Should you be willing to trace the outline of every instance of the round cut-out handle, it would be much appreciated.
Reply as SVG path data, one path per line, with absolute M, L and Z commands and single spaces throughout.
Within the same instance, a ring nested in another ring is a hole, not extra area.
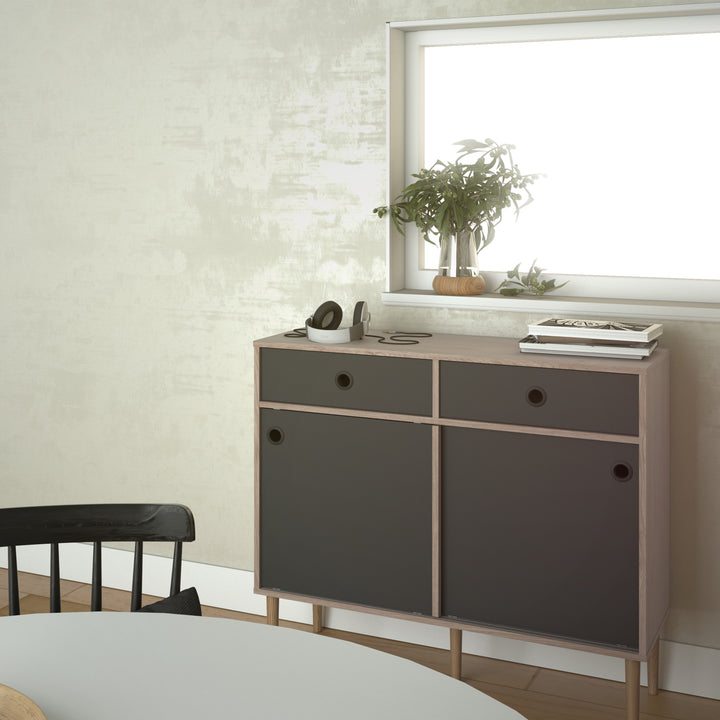
M 547 392 L 543 388 L 537 387 L 533 387 L 528 390 L 526 395 L 526 399 L 529 404 L 534 407 L 539 407 L 545 404 L 547 400 Z
M 342 390 L 347 390 L 352 387 L 354 381 L 353 377 L 349 372 L 345 371 L 340 371 L 335 377 L 335 383 L 338 388 Z
M 622 462 L 614 465 L 612 469 L 612 475 L 615 480 L 619 482 L 625 482 L 629 481 L 632 477 L 633 473 L 632 467 L 626 463 Z

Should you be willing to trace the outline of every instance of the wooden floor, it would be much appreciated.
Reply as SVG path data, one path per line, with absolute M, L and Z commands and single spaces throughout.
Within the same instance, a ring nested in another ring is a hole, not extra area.
M 463 655 L 463 681 L 515 709 L 530 720 L 624 720 L 624 684 L 519 664 Z M 720 702 L 661 690 L 655 698 L 648 696 L 646 688 L 641 688 L 641 720 L 718 720 L 720 716 Z M 361 644 L 411 660 L 449 675 L 448 651 L 329 629 L 324 629 L 322 634 Z M 21 613 L 48 612 L 49 581 L 46 577 L 21 573 Z M 90 587 L 81 583 L 62 581 L 62 611 L 89 611 Z M 103 590 L 103 608 L 112 611 L 128 611 L 130 592 Z M 204 616 L 232 618 L 239 621 L 265 623 L 265 617 L 203 606 Z M 0 616 L 7 615 L 7 571 L 0 568 Z M 281 621 L 281 625 L 311 632 L 311 626 Z M 143 604 L 158 599 L 146 595 Z

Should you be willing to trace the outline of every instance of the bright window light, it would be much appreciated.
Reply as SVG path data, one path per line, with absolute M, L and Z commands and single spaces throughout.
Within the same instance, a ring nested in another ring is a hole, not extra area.
M 503 272 L 522 262 L 526 268 L 535 257 L 548 273 L 698 279 L 720 279 L 720 238 L 718 214 L 720 176 L 720 96 L 717 91 L 717 69 L 720 64 L 720 33 L 605 38 L 430 47 L 424 48 L 424 164 L 455 158 L 454 142 L 469 138 L 515 144 L 514 158 L 523 173 L 545 173 L 531 189 L 536 201 L 522 210 L 516 223 L 512 209 L 505 212 L 495 242 L 480 254 L 482 268 Z M 424 254 L 424 268 L 436 268 L 437 256 L 428 245 Z
M 720 191 L 720 94 L 716 91 L 720 52 L 720 3 L 391 23 L 388 36 L 389 88 L 389 200 L 414 180 L 413 174 L 437 160 L 454 161 L 457 154 L 454 143 L 471 138 L 515 145 L 514 158 L 522 173 L 544 175 L 531 189 L 536 201 L 521 210 L 518 221 L 508 207 L 492 244 L 477 258 L 490 294 L 518 263 L 526 271 L 533 260 L 559 282 L 570 281 L 558 294 L 571 300 L 685 303 L 720 306 L 720 224 L 716 208 Z M 388 228 L 388 290 L 428 293 L 437 267 L 437 250 L 412 231 L 403 236 Z

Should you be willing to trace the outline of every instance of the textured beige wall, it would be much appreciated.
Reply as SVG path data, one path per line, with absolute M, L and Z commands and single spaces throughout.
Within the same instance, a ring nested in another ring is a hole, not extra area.
M 303 0 L 142 0 L 0 0 L 0 492 L 2 505 L 84 501 L 180 501 L 194 508 L 199 540 L 187 549 L 189 559 L 240 568 L 252 567 L 252 340 L 296 326 L 324 299 L 334 298 L 347 308 L 358 298 L 369 300 L 376 325 L 518 337 L 530 318 L 524 314 L 384 308 L 379 301 L 385 278 L 384 228 L 369 211 L 385 197 L 385 21 L 608 7 L 619 3 L 551 1 Z M 720 498 L 720 333 L 716 324 L 668 323 L 663 342 L 673 350 L 673 610 L 666 634 L 673 640 L 720 647 L 720 579 L 718 575 Z

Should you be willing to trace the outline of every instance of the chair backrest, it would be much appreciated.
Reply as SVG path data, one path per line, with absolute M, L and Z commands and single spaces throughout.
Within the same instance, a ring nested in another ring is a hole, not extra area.
M 91 610 L 102 610 L 102 574 L 101 553 L 101 542 L 120 541 L 134 541 L 135 547 L 131 603 L 131 611 L 140 609 L 142 590 L 143 541 L 167 541 L 175 543 L 170 588 L 170 595 L 178 594 L 180 587 L 182 543 L 195 540 L 194 518 L 190 510 L 185 506 L 168 504 L 87 504 L 12 508 L 0 508 L 0 547 L 8 547 L 8 573 L 9 615 L 20 615 L 16 546 L 50 544 L 50 612 L 61 612 L 60 591 L 59 544 L 71 542 L 93 542 L 93 553 Z

